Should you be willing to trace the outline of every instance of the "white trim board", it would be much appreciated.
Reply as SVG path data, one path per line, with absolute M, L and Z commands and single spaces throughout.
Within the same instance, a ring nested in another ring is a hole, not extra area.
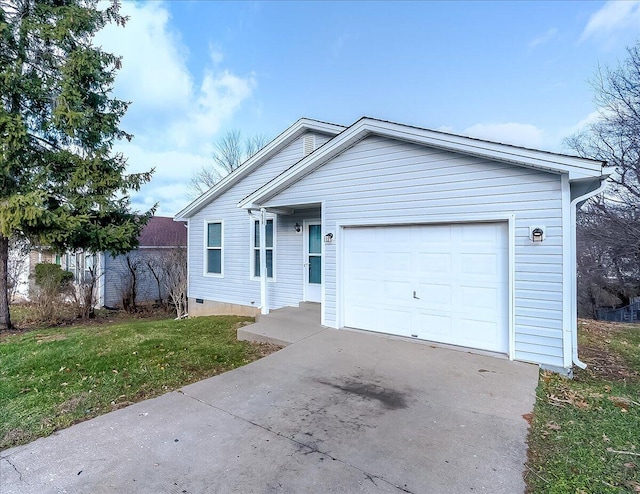
M 555 173 L 565 173 L 569 175 L 569 180 L 579 180 L 607 176 L 612 172 L 605 162 L 502 144 L 483 140 L 368 118 L 363 118 L 287 170 L 267 183 L 239 202 L 238 206 L 247 209 L 256 208 L 359 141 L 370 135 L 376 135 L 459 153 Z

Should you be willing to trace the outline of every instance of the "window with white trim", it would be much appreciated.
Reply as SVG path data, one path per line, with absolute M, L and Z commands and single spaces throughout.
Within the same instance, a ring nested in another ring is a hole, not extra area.
M 207 222 L 206 227 L 206 274 L 216 274 L 221 275 L 223 266 L 223 227 L 222 222 Z
M 266 231 L 266 240 L 265 244 L 266 256 L 267 278 L 274 278 L 274 237 L 275 219 L 267 219 L 265 227 Z M 261 244 L 260 233 L 260 220 L 253 220 L 252 237 L 252 276 L 259 279 L 261 275 L 260 256 L 260 248 Z

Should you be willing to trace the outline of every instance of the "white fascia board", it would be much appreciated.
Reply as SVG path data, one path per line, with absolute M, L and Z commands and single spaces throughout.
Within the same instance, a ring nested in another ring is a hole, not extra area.
M 570 181 L 603 176 L 605 172 L 604 162 L 518 147 L 462 136 L 412 127 L 404 125 L 367 118 L 363 118 L 289 169 L 242 200 L 238 205 L 242 208 L 259 207 L 261 203 L 269 199 L 321 165 L 368 135 L 374 134 L 399 140 L 512 164 L 540 169 L 553 173 L 568 174 Z
M 314 120 L 305 118 L 301 118 L 239 167 L 180 211 L 174 217 L 174 221 L 184 221 L 204 207 L 239 181 L 303 133 L 308 130 L 335 135 L 345 130 L 344 126 Z

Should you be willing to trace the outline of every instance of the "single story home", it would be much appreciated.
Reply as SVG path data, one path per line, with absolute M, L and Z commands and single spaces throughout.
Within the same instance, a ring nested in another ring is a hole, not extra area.
M 122 255 L 112 256 L 110 252 L 102 252 L 94 253 L 82 251 L 57 253 L 47 248 L 34 248 L 22 256 L 25 257 L 18 267 L 19 271 L 17 277 L 19 284 L 16 288 L 16 294 L 19 299 L 29 300 L 35 287 L 34 273 L 36 264 L 45 262 L 59 264 L 63 270 L 73 272 L 75 281 L 81 281 L 90 276 L 90 269 L 97 275 L 95 294 L 96 307 L 123 307 L 123 298 L 131 289 L 132 276 L 131 269 L 136 270 L 136 302 L 151 302 L 166 298 L 166 290 L 162 283 L 158 283 L 151 270 L 150 265 L 157 271 L 165 255 L 173 249 L 187 249 L 187 234 L 186 223 L 174 221 L 172 217 L 153 216 L 143 228 L 138 238 L 139 244 L 138 248 Z M 17 259 L 20 254 L 15 253 Z
M 154 273 L 158 274 L 161 269 L 164 258 L 172 249 L 185 249 L 187 245 L 187 232 L 186 223 L 173 221 L 172 217 L 152 216 L 140 232 L 138 248 L 127 253 L 114 257 L 108 252 L 98 253 L 97 258 L 98 272 L 101 276 L 98 281 L 98 305 L 113 308 L 123 307 L 123 299 L 131 289 L 132 278 L 131 269 L 136 269 L 136 301 L 144 303 L 165 300 L 167 296 L 164 284 L 155 278 Z
M 354 328 L 494 352 L 569 374 L 573 363 L 582 365 L 577 356 L 575 217 L 577 208 L 588 198 L 604 190 L 606 178 L 613 172 L 604 162 L 482 140 L 370 118 L 362 118 L 348 127 L 307 119 L 297 121 L 244 164 L 178 213 L 174 219 L 188 222 L 189 315 L 220 314 L 256 314 L 306 301 L 321 303 L 321 324 L 334 328 Z

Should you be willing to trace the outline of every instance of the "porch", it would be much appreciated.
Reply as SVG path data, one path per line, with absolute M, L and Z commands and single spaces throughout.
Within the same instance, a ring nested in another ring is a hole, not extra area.
M 321 304 L 310 302 L 301 302 L 298 307 L 286 307 L 272 311 L 267 315 L 259 314 L 256 318 L 256 323 L 238 329 L 237 334 L 238 340 L 268 343 L 285 346 L 305 339 L 326 329 L 320 323 Z

